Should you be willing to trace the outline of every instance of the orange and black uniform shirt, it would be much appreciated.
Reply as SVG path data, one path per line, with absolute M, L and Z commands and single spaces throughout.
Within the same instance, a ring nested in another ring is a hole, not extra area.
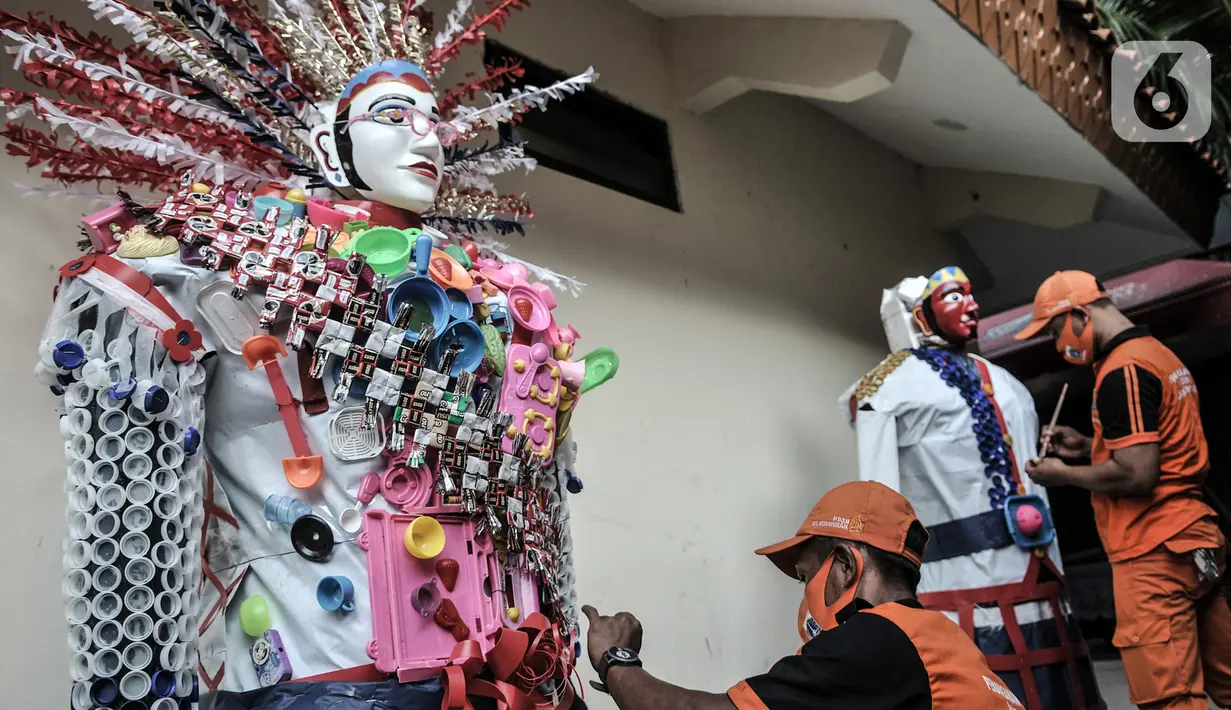
M 1201 421 L 1197 389 L 1191 373 L 1173 352 L 1149 334 L 1145 326 L 1132 327 L 1111 340 L 1105 348 L 1108 354 L 1094 366 L 1096 376 L 1093 413 L 1094 434 L 1091 457 L 1094 466 L 1110 460 L 1113 451 L 1140 444 L 1157 443 L 1160 449 L 1160 482 L 1148 496 L 1120 497 L 1091 493 L 1096 524 L 1105 549 L 1111 562 L 1133 559 L 1152 550 L 1197 523 L 1203 523 L 1193 530 L 1204 533 L 1215 546 L 1219 541 L 1214 511 L 1203 501 L 1202 486 L 1208 470 L 1208 448 Z
M 983 654 L 957 625 L 939 612 L 925 610 L 913 599 L 873 606 L 859 599 L 838 614 L 841 625 L 812 639 L 796 655 L 781 659 L 767 673 L 739 682 L 727 694 L 739 710 L 1025 710 L 1022 704 L 988 667 Z

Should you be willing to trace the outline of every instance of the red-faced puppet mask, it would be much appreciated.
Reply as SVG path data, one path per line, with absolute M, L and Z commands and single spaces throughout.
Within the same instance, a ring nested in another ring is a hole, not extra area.
M 930 277 L 928 287 L 919 306 L 914 309 L 914 318 L 921 331 L 926 335 L 937 337 L 952 345 L 963 345 L 978 336 L 979 310 L 972 293 L 971 283 L 957 267 L 946 267 Z

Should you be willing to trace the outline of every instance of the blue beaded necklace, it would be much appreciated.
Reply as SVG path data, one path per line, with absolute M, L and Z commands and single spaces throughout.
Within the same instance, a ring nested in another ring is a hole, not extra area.
M 1010 451 L 996 416 L 994 406 L 983 387 L 982 379 L 974 362 L 964 354 L 941 348 L 916 348 L 911 351 L 914 356 L 926 363 L 937 372 L 946 384 L 957 389 L 970 409 L 974 420 L 973 430 L 977 438 L 981 461 L 985 464 L 985 475 L 992 482 L 988 494 L 992 510 L 1002 509 L 1008 497 L 1013 494 Z

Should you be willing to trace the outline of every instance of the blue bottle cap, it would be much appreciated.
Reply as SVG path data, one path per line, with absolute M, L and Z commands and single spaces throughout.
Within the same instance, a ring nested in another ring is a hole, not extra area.
M 56 396 L 62 396 L 65 394 L 65 390 L 63 386 L 57 385 L 53 385 L 48 389 Z
M 144 410 L 149 414 L 157 415 L 163 413 L 170 405 L 170 394 L 162 387 L 154 385 L 146 393 L 144 399 Z
M 116 682 L 109 678 L 99 678 L 94 680 L 90 690 L 91 699 L 96 706 L 106 706 L 115 701 L 119 695 L 119 688 Z
M 85 357 L 85 352 L 81 345 L 71 340 L 63 340 L 56 344 L 52 354 L 53 361 L 57 367 L 70 370 L 75 369 L 83 364 Z
M 109 391 L 111 397 L 117 401 L 129 398 L 134 392 L 137 386 L 137 380 L 130 376 L 112 386 Z
M 573 494 L 579 494 L 584 488 L 583 484 L 580 478 L 569 472 L 566 486 L 568 491 Z
M 195 455 L 201 442 L 201 438 L 200 434 L 196 428 L 189 426 L 184 433 L 183 448 L 186 456 L 190 456 Z
M 55 376 L 58 384 L 65 387 L 71 384 L 75 381 L 73 374 L 70 372 L 60 373 Z

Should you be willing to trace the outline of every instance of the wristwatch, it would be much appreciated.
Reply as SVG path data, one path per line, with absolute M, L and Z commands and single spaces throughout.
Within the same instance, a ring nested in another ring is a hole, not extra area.
M 636 651 L 625 647 L 613 647 L 604 652 L 601 663 L 601 668 L 597 669 L 601 682 L 597 683 L 591 681 L 591 686 L 600 692 L 609 693 L 605 683 L 610 668 L 617 666 L 642 667 L 642 662 Z

